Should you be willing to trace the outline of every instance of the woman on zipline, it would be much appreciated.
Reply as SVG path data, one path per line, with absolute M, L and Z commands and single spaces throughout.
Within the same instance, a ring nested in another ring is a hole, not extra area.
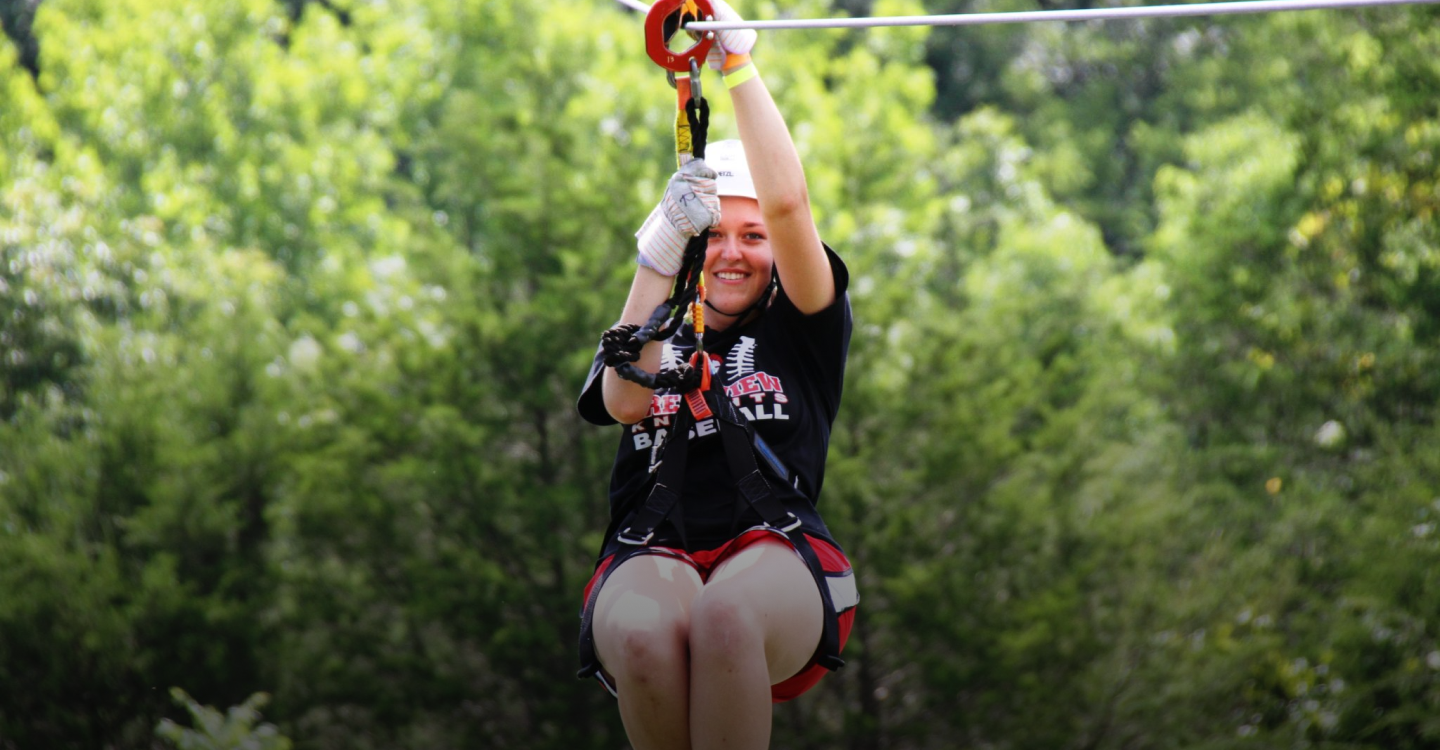
M 851 326 L 846 267 L 820 240 L 810 209 L 803 170 L 787 127 L 748 54 L 755 40 L 754 31 L 722 31 L 709 61 L 722 69 L 742 140 L 710 143 L 705 160 L 693 160 L 672 177 L 660 204 L 638 232 L 638 266 L 621 319 L 633 332 L 670 293 L 688 236 L 709 235 L 704 257 L 704 360 L 694 365 L 711 371 L 709 389 L 646 388 L 618 377 L 602 347 L 579 400 L 581 416 L 594 424 L 623 424 L 610 487 L 611 521 L 582 609 L 581 676 L 595 676 L 617 695 L 623 722 L 635 750 L 768 747 L 773 703 L 795 698 L 843 663 L 839 657 L 858 600 L 850 565 L 816 511 L 830 431 L 839 406 Z M 691 360 L 696 337 L 683 329 L 670 340 L 651 342 L 629 355 L 650 372 Z M 715 0 L 716 18 L 737 18 L 732 10 Z

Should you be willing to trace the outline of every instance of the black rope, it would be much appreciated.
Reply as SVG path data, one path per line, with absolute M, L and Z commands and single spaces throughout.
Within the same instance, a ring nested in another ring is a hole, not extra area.
M 695 299 L 703 266 L 707 237 L 692 237 L 687 246 L 671 297 L 656 307 L 649 319 L 643 326 L 624 324 L 613 327 L 602 334 L 602 348 L 604 364 L 613 368 L 621 378 L 652 389 L 673 388 L 688 391 L 699 387 L 701 380 L 700 372 L 686 364 L 652 374 L 632 364 L 639 360 L 641 350 L 648 342 L 668 339 L 677 332 L 682 324 L 685 310 Z
M 709 112 L 708 101 L 702 96 L 697 99 L 693 97 L 687 100 L 686 107 L 686 113 L 692 133 L 692 153 L 695 158 L 703 160 L 707 142 L 709 118 Z
M 652 373 L 635 366 L 646 343 L 667 339 L 679 330 L 687 309 L 697 296 L 708 244 L 708 235 L 702 234 L 688 240 L 671 295 L 653 311 L 648 321 L 642 326 L 625 324 L 613 327 L 602 334 L 603 364 L 613 368 L 621 378 L 652 389 L 671 388 L 688 391 L 698 388 L 701 382 L 701 372 L 686 364 Z M 702 160 L 706 149 L 709 119 L 708 101 L 703 96 L 688 98 L 685 109 L 691 132 L 693 157 Z M 701 342 L 697 341 L 697 351 L 703 351 Z

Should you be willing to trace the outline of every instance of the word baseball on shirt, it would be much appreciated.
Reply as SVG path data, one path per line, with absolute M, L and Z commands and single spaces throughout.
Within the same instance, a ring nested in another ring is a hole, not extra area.
M 780 379 L 763 372 L 756 372 L 724 387 L 725 394 L 749 421 L 788 420 L 791 416 L 785 412 L 784 405 L 789 402 Z M 682 394 L 655 394 L 646 418 L 631 427 L 636 450 L 646 449 L 663 440 L 675 414 L 683 407 L 684 399 Z M 691 439 L 713 435 L 719 430 L 712 417 L 697 422 L 688 433 Z

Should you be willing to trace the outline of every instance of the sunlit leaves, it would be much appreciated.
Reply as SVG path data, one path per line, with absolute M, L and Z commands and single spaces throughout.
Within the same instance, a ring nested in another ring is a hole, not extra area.
M 633 267 L 633 234 L 670 170 L 673 94 L 639 49 L 639 17 L 611 3 L 46 0 L 38 13 L 39 81 L 0 43 L 0 662 L 0 736 L 27 746 L 148 747 L 171 685 L 220 706 L 273 690 L 273 717 L 301 747 L 488 746 L 612 747 L 622 741 L 614 707 L 597 687 L 572 681 L 575 603 L 599 541 L 612 433 L 581 425 L 571 406 L 598 332 L 614 320 Z M 864 601 L 848 668 L 778 715 L 777 745 L 1097 747 L 1341 744 L 1399 747 L 1430 741 L 1438 681 L 1434 416 L 1437 388 L 1437 41 L 1434 8 L 1129 24 L 762 34 L 756 61 L 794 129 L 823 237 L 847 259 L 857 325 L 822 510 L 857 563 Z M 750 17 L 834 15 L 826 1 L 735 3 Z M 707 70 L 715 139 L 735 136 L 727 95 Z M 888 1 L 873 12 L 947 11 Z

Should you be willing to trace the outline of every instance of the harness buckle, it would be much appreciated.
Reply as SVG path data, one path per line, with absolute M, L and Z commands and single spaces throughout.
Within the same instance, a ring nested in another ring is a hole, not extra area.
M 617 541 L 626 544 L 636 546 L 646 546 L 655 534 L 654 529 L 642 537 L 637 534 L 631 534 L 631 527 L 627 527 L 616 535 Z
M 786 514 L 792 520 L 785 526 L 778 529 L 783 532 L 789 532 L 799 528 L 802 524 L 802 520 L 792 512 L 787 511 Z

